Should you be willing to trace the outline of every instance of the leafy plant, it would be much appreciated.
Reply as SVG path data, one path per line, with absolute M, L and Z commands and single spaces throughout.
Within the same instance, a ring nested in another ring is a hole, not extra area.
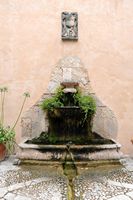
M 93 97 L 89 95 L 87 96 L 82 95 L 80 91 L 78 89 L 76 93 L 66 94 L 63 92 L 63 88 L 60 87 L 56 92 L 54 96 L 43 101 L 41 105 L 41 108 L 44 110 L 52 111 L 56 108 L 57 108 L 68 105 L 79 106 L 81 110 L 82 110 L 84 114 L 84 118 L 83 121 L 84 121 L 88 118 L 86 117 L 90 117 L 95 114 L 96 110 L 96 105 L 95 101 Z
M 60 88 L 58 88 L 58 89 L 53 97 L 49 98 L 44 100 L 41 105 L 40 105 L 43 110 L 47 110 L 52 111 L 56 108 L 63 106 L 64 106 L 63 102 L 63 98 L 64 94 L 63 96 L 63 90 Z
M 85 114 L 84 120 L 86 120 L 89 115 L 90 117 L 95 114 L 96 110 L 96 103 L 93 97 L 89 95 L 87 96 L 82 96 L 80 92 L 78 90 L 78 92 L 74 94 L 75 105 L 76 104 L 78 104 L 81 109 Z
M 14 149 L 13 142 L 14 144 L 15 131 L 11 129 L 9 128 L 11 127 L 4 127 L 0 126 L 0 144 L 5 144 L 8 151 L 12 152 L 12 150 Z
M 24 99 L 18 115 L 17 118 L 12 127 L 8 126 L 5 126 L 4 122 L 5 122 L 4 118 L 5 100 L 6 94 L 8 91 L 7 87 L 2 87 L 4 88 L 0 88 L 0 96 L 1 100 L 0 105 L 1 110 L 0 111 L 0 143 L 5 144 L 9 151 L 10 149 L 11 151 L 14 142 L 16 141 L 14 141 L 15 135 L 15 128 L 18 122 L 20 117 L 26 101 L 27 97 L 30 97 L 29 93 L 24 93 Z

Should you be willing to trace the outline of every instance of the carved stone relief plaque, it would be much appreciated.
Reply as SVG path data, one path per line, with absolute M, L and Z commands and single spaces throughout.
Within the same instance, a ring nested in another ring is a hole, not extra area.
M 62 39 L 73 40 L 77 40 L 78 38 L 78 14 L 75 12 L 70 12 L 72 13 L 66 12 L 62 12 Z

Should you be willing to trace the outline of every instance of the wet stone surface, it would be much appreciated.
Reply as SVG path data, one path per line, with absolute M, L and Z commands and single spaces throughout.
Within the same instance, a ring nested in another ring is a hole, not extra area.
M 71 196 L 69 195 L 68 182 L 67 178 L 63 175 L 63 171 L 61 167 L 52 165 L 52 166 L 33 165 L 29 165 L 13 166 L 13 159 L 9 159 L 0 163 L 0 200 L 69 200 Z M 73 199 L 76 200 L 133 200 L 133 159 L 126 159 L 122 161 L 123 165 L 116 166 L 112 165 L 101 167 L 78 167 L 79 174 L 73 181 L 73 189 L 75 193 Z

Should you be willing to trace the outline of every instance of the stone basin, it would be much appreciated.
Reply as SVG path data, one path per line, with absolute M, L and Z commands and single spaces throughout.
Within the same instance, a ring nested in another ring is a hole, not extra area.
M 119 160 L 123 155 L 120 151 L 121 144 L 120 146 L 120 144 L 115 142 L 116 141 L 111 141 L 115 143 L 111 144 L 95 145 L 75 145 L 73 144 L 69 146 L 70 150 L 73 155 L 76 164 L 77 163 L 88 163 L 89 161 L 108 160 L 108 162 L 112 162 L 112 160 Z M 38 160 L 45 162 L 54 162 L 60 164 L 64 161 L 64 158 L 66 154 L 67 149 L 67 145 L 42 145 L 28 144 L 25 142 L 29 139 L 28 138 L 24 138 L 26 139 L 20 144 L 19 145 L 19 150 L 17 153 L 17 157 L 23 161 Z

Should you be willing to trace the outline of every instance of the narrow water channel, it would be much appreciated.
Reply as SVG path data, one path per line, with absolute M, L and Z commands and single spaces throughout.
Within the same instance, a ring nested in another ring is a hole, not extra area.
M 68 181 L 68 200 L 74 200 L 75 195 L 74 188 L 74 182 L 73 182 L 75 177 L 78 175 L 78 171 L 77 167 L 75 163 L 74 157 L 70 149 L 71 149 L 71 146 L 69 142 L 66 146 L 66 152 L 65 157 L 63 163 L 63 171 L 65 176 L 67 177 Z

